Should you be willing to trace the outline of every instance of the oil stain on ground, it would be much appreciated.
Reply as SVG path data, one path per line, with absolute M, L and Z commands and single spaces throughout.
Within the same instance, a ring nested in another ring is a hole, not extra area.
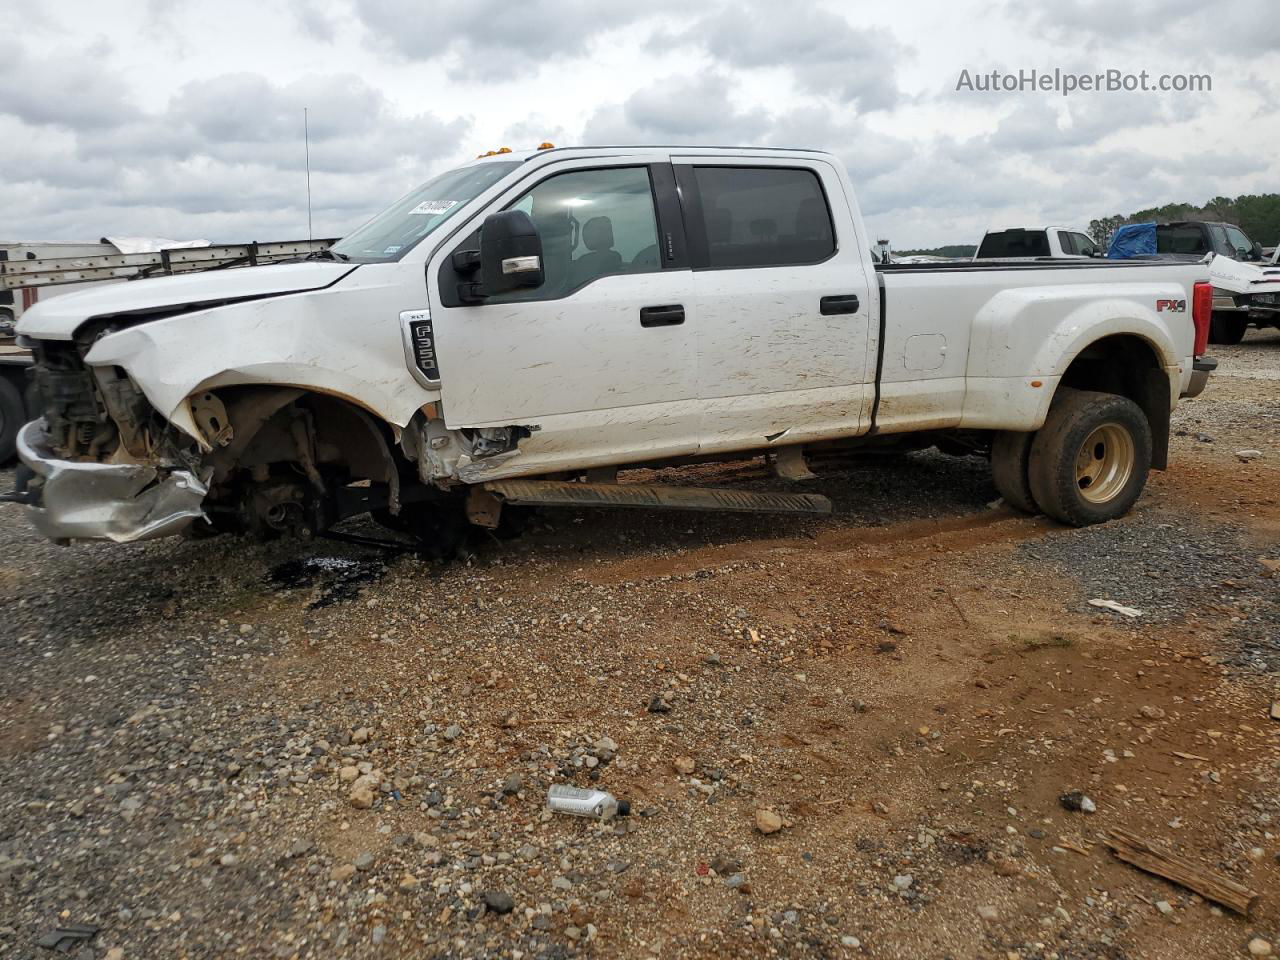
M 328 556 L 314 556 L 291 559 L 274 567 L 265 577 L 277 590 L 316 589 L 318 594 L 308 605 L 307 610 L 314 610 L 356 598 L 364 586 L 379 580 L 388 572 L 384 560 L 375 557 L 359 558 Z

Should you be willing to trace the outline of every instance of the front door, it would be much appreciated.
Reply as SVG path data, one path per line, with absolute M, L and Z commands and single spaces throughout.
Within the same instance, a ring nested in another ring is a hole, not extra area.
M 658 237 L 679 227 L 660 221 L 654 183 L 671 180 L 670 165 L 620 158 L 564 163 L 538 172 L 536 182 L 517 185 L 490 210 L 518 208 L 530 213 L 541 234 L 545 279 L 540 287 L 492 297 L 478 305 L 443 306 L 438 290 L 431 290 L 432 316 L 438 349 L 444 419 L 449 428 L 523 426 L 531 432 L 496 476 L 547 472 L 563 466 L 603 465 L 641 458 L 689 454 L 697 451 L 699 414 L 696 392 L 696 314 L 690 269 Z M 446 247 L 444 257 L 467 245 L 462 241 Z
M 861 246 L 840 174 L 822 159 L 697 157 L 673 157 L 687 225 L 698 317 L 698 394 L 703 406 L 702 451 L 707 453 L 795 444 L 819 438 L 854 435 L 867 429 L 874 389 L 872 314 L 876 303 Z

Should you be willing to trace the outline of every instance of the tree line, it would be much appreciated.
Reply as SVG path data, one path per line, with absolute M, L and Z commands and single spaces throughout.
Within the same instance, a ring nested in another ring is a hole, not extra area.
M 1188 220 L 1221 221 L 1237 225 L 1253 240 L 1265 246 L 1273 246 L 1280 242 L 1280 194 L 1270 193 L 1257 195 L 1242 195 L 1236 198 L 1216 197 L 1201 206 L 1185 203 L 1173 203 L 1137 211 L 1126 216 L 1118 214 L 1089 221 L 1088 233 L 1094 241 L 1105 248 L 1117 228 L 1123 224 Z

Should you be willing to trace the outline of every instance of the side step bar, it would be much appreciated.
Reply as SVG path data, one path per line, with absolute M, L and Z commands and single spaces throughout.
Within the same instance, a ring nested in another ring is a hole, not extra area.
M 758 513 L 831 514 L 833 509 L 831 501 L 822 495 L 743 491 L 663 485 L 592 483 L 516 479 L 485 483 L 484 489 L 506 503 L 526 505 L 547 505 L 581 507 L 630 507 L 637 508 Z

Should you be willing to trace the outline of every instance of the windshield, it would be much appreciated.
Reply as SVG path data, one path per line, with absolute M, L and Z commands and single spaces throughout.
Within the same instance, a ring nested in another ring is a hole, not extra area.
M 426 236 L 447 220 L 468 201 L 473 199 L 515 167 L 520 165 L 520 161 L 493 161 L 448 171 L 432 179 L 333 245 L 331 251 L 358 262 L 387 262 L 397 260 Z

